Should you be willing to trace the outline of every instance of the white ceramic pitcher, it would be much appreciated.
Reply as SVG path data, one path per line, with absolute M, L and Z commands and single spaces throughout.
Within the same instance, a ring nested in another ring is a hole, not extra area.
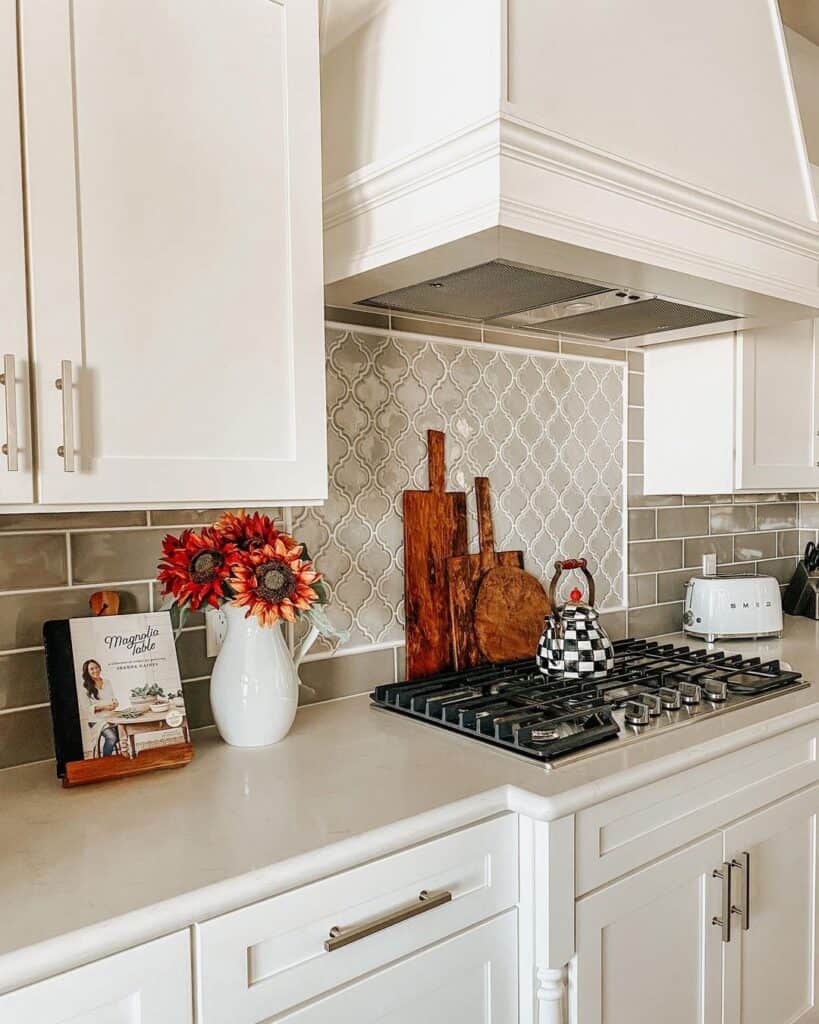
M 228 603 L 219 609 L 209 609 L 208 613 L 223 617 L 227 631 L 213 669 L 210 687 L 210 699 L 215 724 L 223 740 L 232 746 L 255 747 L 275 744 L 286 736 L 292 725 L 297 710 L 299 681 L 297 668 L 319 634 L 313 626 L 293 658 L 290 654 L 280 625 L 261 627 L 255 617 L 245 617 L 245 609 Z

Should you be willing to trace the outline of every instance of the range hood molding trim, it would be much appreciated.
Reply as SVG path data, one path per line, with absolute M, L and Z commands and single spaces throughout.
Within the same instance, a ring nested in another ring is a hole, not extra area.
M 385 203 L 423 190 L 443 177 L 460 172 L 487 161 L 499 161 L 503 158 L 545 168 L 555 173 L 690 217 L 695 216 L 709 224 L 793 251 L 797 255 L 819 259 L 819 226 L 791 221 L 631 162 L 503 112 L 479 122 L 450 137 L 406 154 L 400 159 L 373 164 L 326 185 L 323 204 L 325 232 L 377 209 Z

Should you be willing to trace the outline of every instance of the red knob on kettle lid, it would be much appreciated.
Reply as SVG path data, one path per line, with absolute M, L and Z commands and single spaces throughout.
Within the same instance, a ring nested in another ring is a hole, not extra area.
M 582 597 L 582 593 L 580 589 L 575 588 L 571 590 L 569 597 L 571 602 L 576 603 L 580 601 Z

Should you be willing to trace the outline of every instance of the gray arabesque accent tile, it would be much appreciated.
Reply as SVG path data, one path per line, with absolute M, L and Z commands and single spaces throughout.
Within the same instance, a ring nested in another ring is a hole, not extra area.
M 7 591 L 64 585 L 68 582 L 66 540 L 64 534 L 49 534 L 39 533 L 30 535 L 0 536 L 0 591 Z
M 724 534 L 752 532 L 756 529 L 756 506 L 710 506 L 710 533 L 715 534 Z
M 658 540 L 629 543 L 629 567 L 631 572 L 635 573 L 650 572 L 659 570 L 680 568 L 682 564 L 682 540 Z
M 0 710 L 4 710 L 43 703 L 49 701 L 44 656 L 43 651 L 29 651 L 5 655 L 0 655 Z
M 53 757 L 53 738 L 49 708 L 39 708 L 0 715 L 0 769 L 31 762 L 43 760 Z
M 708 508 L 704 507 L 658 508 L 657 513 L 657 537 L 675 538 L 697 536 L 708 532 L 709 524 Z
M 394 681 L 394 656 L 392 648 L 341 656 L 303 663 L 299 671 L 300 678 L 304 686 L 300 688 L 300 703 L 304 705 L 370 691 L 378 684 Z M 311 694 L 306 687 L 316 691 Z
M 734 560 L 739 561 L 755 561 L 760 559 L 777 557 L 777 533 L 752 533 L 750 534 L 735 534 L 734 539 Z
M 114 583 L 118 581 L 151 580 L 156 576 L 158 562 L 161 556 L 161 546 L 166 530 L 145 529 L 137 531 L 102 531 L 87 533 L 75 533 L 71 535 L 73 579 L 75 583 Z
M 636 638 L 647 638 L 681 631 L 683 602 L 676 602 L 669 604 L 659 605 L 652 607 L 630 610 L 628 616 L 629 636 Z
M 633 509 L 628 512 L 629 534 L 630 541 L 636 541 L 652 539 L 656 538 L 656 513 L 654 509 Z
M 94 586 L 23 594 L 10 594 L 0 595 L 0 651 L 42 645 L 42 625 L 46 620 L 85 616 L 90 614 L 88 600 L 100 586 Z M 116 587 L 121 597 L 121 614 L 149 610 L 149 585 L 145 583 L 126 587 Z

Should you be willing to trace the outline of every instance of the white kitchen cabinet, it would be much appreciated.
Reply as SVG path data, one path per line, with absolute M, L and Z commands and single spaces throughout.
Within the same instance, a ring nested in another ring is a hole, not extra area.
M 712 876 L 722 860 L 722 838 L 715 834 L 576 902 L 577 963 L 574 1020 L 586 1024 L 627 1024 L 658 1021 L 669 1024 L 721 1024 L 721 931 L 711 920 L 719 911 L 720 881 Z
M 516 911 L 510 912 L 389 967 L 281 1019 L 281 1024 L 450 1024 L 455 1021 L 488 1024 L 517 1024 L 517 934 Z
M 0 324 L 0 374 L 3 378 L 0 388 L 0 445 L 4 446 L 0 456 L 0 502 L 31 502 L 33 495 L 32 458 L 29 421 L 28 342 L 25 271 L 25 246 L 22 192 L 22 163 L 18 93 L 16 0 L 0 0 L 0 167 Z
M 191 968 L 188 931 L 183 931 L 106 958 L 0 997 L 0 1024 L 193 1024 Z
M 725 1024 L 795 1024 L 819 1020 L 819 1005 L 816 997 L 818 974 L 815 909 L 817 874 L 816 828 L 819 809 L 819 787 L 815 787 L 743 819 L 724 833 L 724 858 L 740 865 L 733 870 L 733 903 L 743 908 L 745 855 L 749 869 L 748 929 L 744 928 L 738 914 L 734 919 L 731 942 L 725 946 Z
M 815 489 L 819 484 L 819 466 L 817 384 L 817 328 L 811 320 L 647 349 L 645 353 L 645 493 L 728 493 L 745 490 L 753 491 Z
M 31 338 L 37 411 L 39 503 L 54 505 L 318 501 L 326 497 L 326 479 L 317 5 L 311 0 L 181 0 L 170 5 L 160 0 L 21 0 L 20 41 L 31 288 Z

